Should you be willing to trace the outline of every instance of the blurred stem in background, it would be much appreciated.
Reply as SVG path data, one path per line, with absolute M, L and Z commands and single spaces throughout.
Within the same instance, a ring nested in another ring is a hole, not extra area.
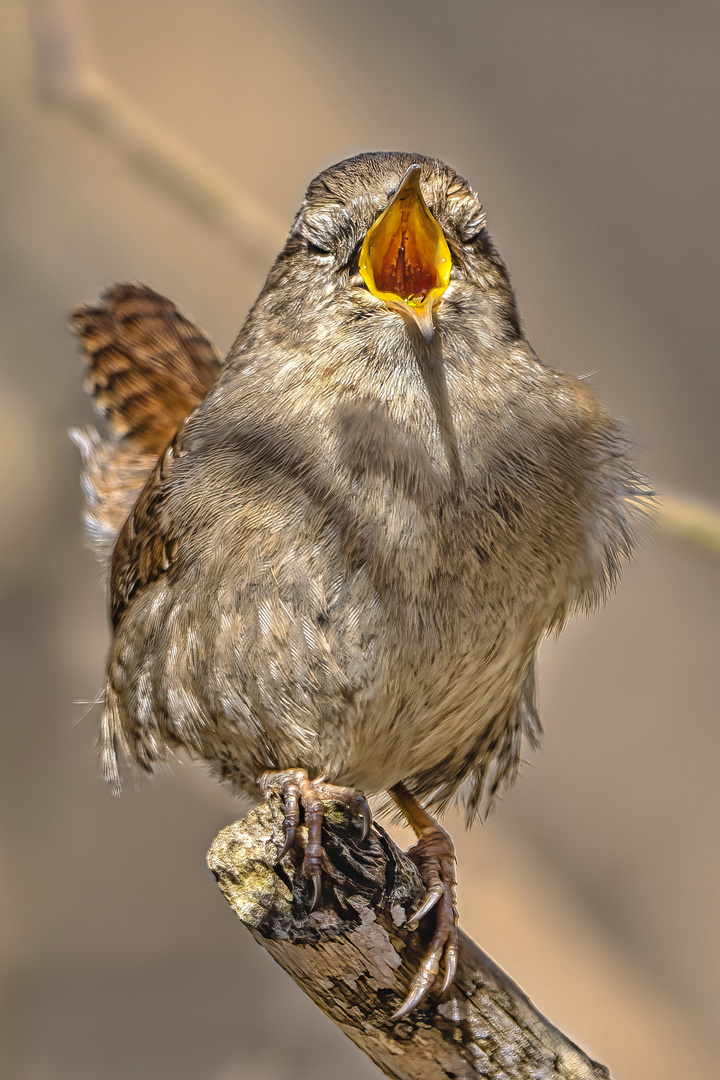
M 139 172 L 205 224 L 219 231 L 244 259 L 253 255 L 272 259 L 283 241 L 284 227 L 269 209 L 260 205 L 230 177 L 182 139 L 149 117 L 143 109 L 132 102 L 97 69 L 77 14 L 69 0 L 30 0 L 30 21 L 36 65 L 37 86 L 43 103 L 64 109 L 94 133 L 107 141 Z M 660 491 L 656 517 L 663 534 L 720 557 L 720 510 L 700 500 L 681 495 L 667 495 Z
M 76 12 L 66 0 L 30 0 L 31 29 L 36 63 L 37 84 L 41 100 L 48 105 L 63 108 L 97 135 L 107 140 L 145 177 L 186 208 L 205 224 L 216 229 L 245 257 L 274 255 L 283 240 L 285 231 L 278 220 L 218 168 L 180 138 L 148 116 L 144 110 L 129 100 L 97 69 Z

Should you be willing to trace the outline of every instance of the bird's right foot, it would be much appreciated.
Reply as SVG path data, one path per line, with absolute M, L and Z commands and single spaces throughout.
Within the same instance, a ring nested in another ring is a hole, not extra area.
M 372 814 L 365 796 L 356 789 L 337 786 L 326 782 L 321 778 L 311 782 L 305 769 L 296 768 L 291 770 L 265 772 L 258 780 L 259 787 L 266 798 L 272 793 L 279 795 L 284 804 L 284 822 L 285 842 L 278 856 L 278 862 L 295 846 L 302 816 L 307 832 L 307 839 L 304 847 L 303 870 L 313 882 L 313 893 L 312 910 L 316 907 L 321 894 L 322 826 L 325 810 L 325 803 L 338 802 L 348 807 L 351 812 L 362 819 L 362 840 L 367 837 L 372 821 Z

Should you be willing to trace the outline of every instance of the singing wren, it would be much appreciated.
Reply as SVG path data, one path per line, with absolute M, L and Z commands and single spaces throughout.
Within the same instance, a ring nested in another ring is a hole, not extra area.
M 74 435 L 84 455 L 85 524 L 107 563 L 112 631 L 100 734 L 105 775 L 118 787 L 125 761 L 149 772 L 175 750 L 202 759 L 231 789 L 256 795 L 278 792 L 286 802 L 286 853 L 305 821 L 304 866 L 319 896 L 323 800 L 344 797 L 368 826 L 367 796 L 389 791 L 418 835 L 412 853 L 429 891 L 418 917 L 434 909 L 435 929 L 428 954 L 395 1018 L 403 1016 L 430 992 L 442 968 L 449 986 L 457 960 L 454 854 L 450 838 L 430 813 L 459 801 L 471 821 L 517 773 L 523 739 L 535 745 L 541 731 L 535 705 L 535 660 L 539 643 L 576 611 L 593 608 L 610 592 L 630 551 L 647 492 L 632 463 L 627 435 L 586 383 L 543 364 L 527 341 L 505 266 L 490 238 L 483 209 L 466 180 L 437 159 L 405 153 L 368 153 L 339 163 L 312 180 L 282 250 L 225 361 L 173 304 L 144 286 L 115 285 L 96 306 L 80 307 L 73 318 L 86 355 L 88 386 L 109 422 L 105 438 L 92 428 Z

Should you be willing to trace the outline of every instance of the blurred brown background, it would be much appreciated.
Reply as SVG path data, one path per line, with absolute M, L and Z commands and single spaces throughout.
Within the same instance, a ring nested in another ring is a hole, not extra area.
M 184 764 L 116 801 L 100 782 L 92 745 L 99 710 L 82 706 L 98 692 L 107 638 L 99 569 L 80 543 L 78 460 L 65 429 L 92 417 L 80 387 L 80 362 L 66 329 L 67 309 L 116 279 L 144 280 L 174 298 L 226 349 L 261 284 L 272 257 L 248 259 L 131 168 L 119 152 L 63 111 L 38 102 L 27 4 L 6 0 L 0 7 L 0 215 L 0 573 L 2 690 L 0 820 L 1 1076 L 14 1080 L 326 1080 L 368 1080 L 377 1073 L 243 933 L 203 865 L 214 832 L 240 814 L 237 804 L 194 766 Z M 364 0 L 363 4 L 317 0 L 83 0 L 82 18 L 100 68 L 141 109 L 206 155 L 288 226 L 307 182 L 324 166 L 363 149 L 407 149 L 441 156 L 468 177 L 485 202 L 494 236 L 511 270 L 531 339 L 541 357 L 557 367 L 586 375 L 635 429 L 644 467 L 657 485 L 720 499 L 718 460 L 718 139 L 720 6 L 697 0 L 579 2 L 575 0 Z M 546 744 L 487 824 L 466 835 L 457 821 L 463 926 L 516 978 L 547 1015 L 625 1080 L 713 1077 L 720 966 L 718 648 L 720 559 L 661 538 L 638 557 L 608 610 L 543 647 L 541 689 Z

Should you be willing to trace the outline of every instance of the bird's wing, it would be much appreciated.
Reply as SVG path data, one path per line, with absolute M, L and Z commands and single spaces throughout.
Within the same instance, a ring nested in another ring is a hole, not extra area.
M 96 306 L 84 305 L 74 311 L 71 323 L 80 340 L 87 367 L 85 387 L 108 422 L 107 438 L 93 428 L 70 432 L 83 456 L 82 480 L 85 498 L 84 521 L 92 544 L 107 560 L 120 530 L 159 457 L 165 450 L 178 428 L 204 396 L 221 368 L 220 355 L 204 333 L 178 310 L 172 302 L 144 285 L 116 284 L 107 291 Z
M 110 580 L 110 610 L 112 622 L 115 627 L 136 590 L 166 573 L 172 564 L 177 550 L 178 538 L 174 524 L 167 511 L 166 498 L 170 483 L 175 451 L 172 443 L 155 464 L 119 533 L 112 557 Z

